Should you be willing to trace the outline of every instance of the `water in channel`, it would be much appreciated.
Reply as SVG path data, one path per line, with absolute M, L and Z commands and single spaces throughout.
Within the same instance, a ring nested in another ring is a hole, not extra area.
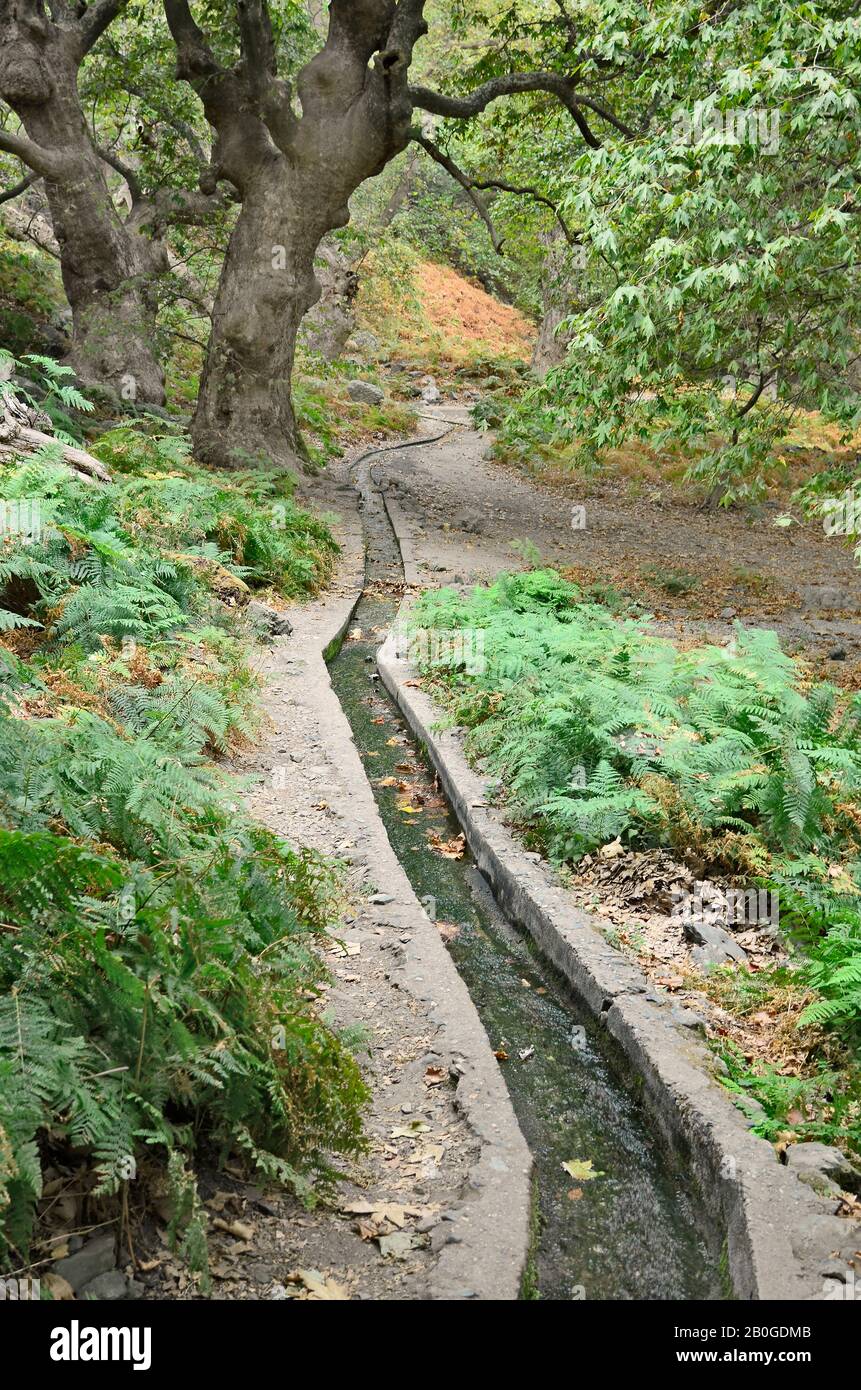
M 375 675 L 375 654 L 397 612 L 403 575 L 399 551 L 379 493 L 370 477 L 363 488 L 367 562 L 366 587 L 349 636 L 331 662 L 332 681 L 350 723 L 391 842 L 420 900 L 427 900 L 497 1053 L 522 1131 L 534 1157 L 538 1220 L 530 1292 L 544 1299 L 687 1300 L 723 1298 L 714 1233 L 709 1234 L 694 1190 L 663 1144 L 611 1039 L 579 1008 L 558 974 L 540 955 L 529 937 L 507 922 L 466 849 L 461 858 L 448 857 L 437 848 L 456 840 L 460 829 L 398 711 Z

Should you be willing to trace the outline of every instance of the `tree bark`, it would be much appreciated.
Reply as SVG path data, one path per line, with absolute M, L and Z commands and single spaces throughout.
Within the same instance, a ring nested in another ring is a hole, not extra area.
M 317 250 L 315 259 L 316 277 L 321 287 L 320 298 L 305 315 L 300 329 L 300 341 L 310 350 L 330 362 L 340 358 L 356 328 L 356 316 L 355 303 L 359 288 L 359 275 L 344 251 L 334 238 L 324 238 Z
M 576 300 L 575 272 L 569 264 L 569 249 L 560 232 L 556 231 L 543 238 L 547 248 L 542 268 L 541 287 L 543 315 L 532 358 L 532 367 L 541 378 L 565 360 L 569 342 L 568 336 L 559 332 L 560 326 L 573 312 Z
M 298 331 L 304 315 L 320 296 L 314 269 L 316 248 L 328 228 L 298 203 L 291 171 L 275 160 L 251 178 L 228 249 L 213 310 L 212 329 L 193 428 L 195 451 L 201 461 L 216 467 L 247 467 L 264 464 L 294 467 L 306 457 L 292 405 L 291 383 Z
M 263 463 L 292 469 L 302 464 L 305 454 L 292 405 L 291 380 L 299 325 L 321 294 L 314 270 L 315 255 L 324 236 L 349 221 L 349 199 L 358 186 L 381 170 L 409 141 L 411 106 L 405 83 L 414 43 L 425 28 L 419 3 L 396 6 L 393 0 L 331 0 L 328 42 L 298 77 L 302 116 L 294 114 L 290 86 L 277 76 L 269 15 L 264 0 L 246 0 L 238 7 L 242 62 L 228 71 L 218 63 L 186 0 L 165 0 L 165 11 L 178 51 L 178 72 L 196 89 L 217 137 L 213 156 L 219 175 L 235 185 L 243 204 L 231 238 L 214 307 L 212 330 L 192 432 L 196 455 L 209 465 L 234 468 Z
M 62 278 L 73 316 L 72 364 L 84 384 L 110 386 L 126 399 L 163 404 L 164 378 L 155 343 L 155 278 L 168 267 L 163 244 L 125 225 L 113 203 L 101 160 L 90 138 L 78 96 L 77 73 L 88 46 L 96 35 L 96 19 L 108 20 L 120 5 L 90 6 L 83 20 L 73 19 L 69 10 L 58 7 L 59 19 L 50 21 L 33 0 L 0 0 L 0 94 L 20 119 L 28 138 L 2 133 L 0 146 L 19 156 L 42 175 L 61 261 Z

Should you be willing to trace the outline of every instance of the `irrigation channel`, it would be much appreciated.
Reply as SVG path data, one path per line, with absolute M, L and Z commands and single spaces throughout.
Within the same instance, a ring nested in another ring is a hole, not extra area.
M 366 583 L 349 634 L 329 663 L 333 686 L 350 722 L 390 840 L 418 896 L 435 916 L 497 1054 L 520 1125 L 534 1158 L 538 1219 L 528 1292 L 544 1299 L 691 1300 L 723 1297 L 715 1233 L 710 1233 L 692 1186 L 661 1142 L 613 1043 L 577 1004 L 563 981 L 526 935 L 506 920 L 466 848 L 461 858 L 448 857 L 430 846 L 453 842 L 461 830 L 421 752 L 375 673 L 375 655 L 396 617 L 405 582 L 400 550 L 387 513 L 372 458 L 391 450 L 374 450 L 356 464 L 366 544 Z

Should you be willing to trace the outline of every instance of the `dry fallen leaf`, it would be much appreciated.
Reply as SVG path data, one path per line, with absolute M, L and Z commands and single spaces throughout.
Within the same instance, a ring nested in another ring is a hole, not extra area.
M 399 1228 L 404 1227 L 409 1209 L 400 1204 L 387 1202 L 373 1203 L 356 1201 L 345 1204 L 340 1208 L 344 1213 L 370 1217 L 373 1222 L 380 1223 L 386 1221 Z
M 69 1301 L 75 1298 L 74 1290 L 68 1281 L 61 1275 L 51 1272 L 44 1276 L 41 1281 L 42 1285 L 47 1289 L 54 1301 Z
M 307 1291 L 310 1299 L 328 1301 L 349 1301 L 349 1296 L 345 1289 L 330 1277 L 325 1277 L 316 1270 L 307 1270 L 299 1269 L 287 1275 L 287 1283 L 301 1283 Z
M 457 939 L 460 934 L 460 928 L 457 924 L 436 920 L 436 926 L 443 940 L 449 941 Z
M 429 1132 L 430 1126 L 424 1121 L 416 1120 L 405 1126 L 397 1126 L 391 1132 L 391 1138 L 403 1138 L 412 1137 L 422 1133 Z
M 600 1170 L 594 1170 L 592 1160 L 570 1160 L 562 1163 L 563 1170 L 576 1181 L 585 1182 L 604 1175 Z
M 228 1222 L 219 1217 L 215 1217 L 212 1223 L 215 1228 L 223 1231 L 234 1236 L 243 1241 L 249 1241 L 253 1240 L 254 1234 L 254 1228 L 248 1224 L 238 1221 Z
M 428 1086 L 433 1086 L 441 1084 L 446 1078 L 447 1073 L 444 1068 L 431 1066 L 426 1069 L 424 1077 L 424 1083 Z
M 447 858 L 458 860 L 464 858 L 465 848 L 465 837 L 463 833 L 447 841 L 443 840 L 438 831 L 430 829 L 427 833 L 431 849 Z

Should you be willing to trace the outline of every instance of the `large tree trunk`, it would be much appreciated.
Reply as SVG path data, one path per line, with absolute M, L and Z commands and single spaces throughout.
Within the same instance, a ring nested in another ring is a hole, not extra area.
M 77 72 L 86 47 L 78 24 L 53 23 L 27 3 L 11 4 L 7 1 L 0 10 L 0 94 L 16 112 L 27 133 L 20 155 L 45 176 L 45 189 L 60 255 L 63 282 L 73 313 L 73 365 L 84 383 L 110 386 L 126 399 L 162 404 L 164 400 L 164 379 L 155 344 L 154 277 L 167 268 L 164 247 L 124 224 L 111 198 L 102 162 L 90 139 L 77 91 Z
M 304 455 L 291 400 L 291 381 L 299 324 L 321 293 L 314 272 L 315 255 L 324 235 L 349 221 L 349 198 L 365 180 L 377 174 L 409 141 L 412 106 L 406 82 L 414 43 L 427 30 L 417 0 L 330 0 L 327 44 L 299 74 L 297 88 L 302 117 L 294 112 L 291 87 L 278 76 L 272 26 L 264 0 L 249 0 L 237 11 L 243 61 L 229 69 L 222 66 L 185 0 L 164 0 L 167 19 L 177 46 L 178 72 L 194 86 L 217 137 L 213 162 L 240 193 L 243 205 L 226 256 L 213 316 L 213 327 L 192 434 L 197 455 L 210 465 L 240 467 L 259 462 L 294 468 Z
M 315 252 L 328 228 L 316 209 L 310 211 L 297 194 L 295 173 L 282 160 L 275 160 L 262 167 L 246 189 L 242 209 L 230 241 L 213 313 L 213 324 L 193 428 L 195 452 L 208 465 L 233 468 L 264 464 L 295 468 L 305 455 L 292 406 L 291 383 L 298 332 L 306 312 L 319 299 L 320 289 L 314 273 Z

